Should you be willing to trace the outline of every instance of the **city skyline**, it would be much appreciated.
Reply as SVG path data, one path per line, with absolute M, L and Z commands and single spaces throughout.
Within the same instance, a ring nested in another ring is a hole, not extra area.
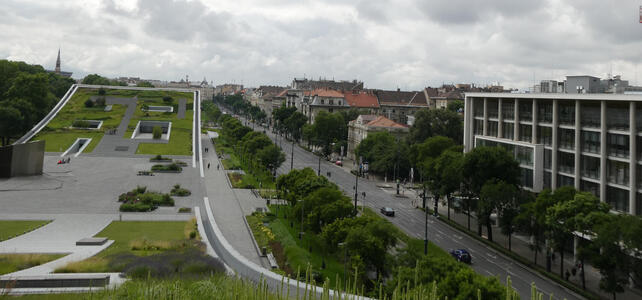
M 127 76 L 165 80 L 178 80 L 188 74 L 192 78 L 211 78 L 215 84 L 234 82 L 252 86 L 267 84 L 286 85 L 295 77 L 360 80 L 372 88 L 415 90 L 444 83 L 476 83 L 482 85 L 496 82 L 507 87 L 525 89 L 544 79 L 560 79 L 567 75 L 592 75 L 605 78 L 607 74 L 621 74 L 633 84 L 639 84 L 638 63 L 642 56 L 637 50 L 641 45 L 638 1 L 620 1 L 616 4 L 597 1 L 548 1 L 544 3 L 514 3 L 510 1 L 432 1 L 428 3 L 417 1 L 359 1 L 355 5 L 333 1 L 258 1 L 246 0 L 230 2 L 198 1 L 136 1 L 96 0 L 87 2 L 64 2 L 28 3 L 9 1 L 5 3 L 0 24 L 0 38 L 7 42 L 0 45 L 0 58 L 38 64 L 48 69 L 54 67 L 57 47 L 62 47 L 63 68 L 73 72 L 79 78 L 94 72 L 108 77 Z

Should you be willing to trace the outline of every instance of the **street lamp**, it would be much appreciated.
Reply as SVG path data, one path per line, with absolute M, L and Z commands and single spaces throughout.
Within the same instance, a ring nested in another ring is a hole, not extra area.
M 337 244 L 340 247 L 344 247 L 344 273 L 343 280 L 346 281 L 347 273 L 347 247 L 345 242 L 341 242 Z
M 424 183 L 423 185 L 423 195 L 422 193 L 423 201 L 423 206 L 425 217 L 425 228 L 424 247 L 424 255 L 427 255 L 428 243 L 428 221 L 427 223 L 428 218 L 428 214 L 426 204 L 426 188 Z

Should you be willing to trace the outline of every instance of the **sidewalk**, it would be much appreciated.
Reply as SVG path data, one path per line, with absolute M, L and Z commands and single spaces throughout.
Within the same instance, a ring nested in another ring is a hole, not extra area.
M 206 194 L 212 208 L 214 217 L 227 241 L 242 255 L 249 260 L 261 266 L 270 268 L 264 258 L 260 257 L 254 245 L 252 234 L 245 222 L 245 216 L 250 214 L 260 204 L 250 190 L 232 189 L 227 178 L 227 173 L 218 159 L 211 140 L 203 133 L 201 140 L 203 147 L 209 148 L 209 152 L 202 151 L 204 168 Z M 217 171 L 217 164 L 221 167 Z M 206 168 L 209 162 L 210 168 Z

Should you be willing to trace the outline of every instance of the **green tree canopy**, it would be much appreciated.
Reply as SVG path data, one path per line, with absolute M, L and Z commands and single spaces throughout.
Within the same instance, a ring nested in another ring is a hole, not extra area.
M 461 115 L 450 110 L 438 109 L 421 109 L 415 115 L 415 121 L 413 125 L 410 129 L 409 140 L 411 144 L 421 143 L 428 138 L 434 136 L 444 136 L 450 138 L 460 145 L 463 141 L 463 119 Z

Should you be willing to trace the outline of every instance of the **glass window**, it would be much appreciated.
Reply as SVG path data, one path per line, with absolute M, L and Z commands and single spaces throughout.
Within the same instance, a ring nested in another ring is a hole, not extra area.
M 551 101 L 538 100 L 537 104 L 538 116 L 538 121 L 541 122 L 551 123 L 552 121 L 552 115 L 553 105 Z
M 582 151 L 586 152 L 595 153 L 600 153 L 600 132 L 581 131 Z
M 558 171 L 561 172 L 569 174 L 574 174 L 574 154 L 558 151 Z
M 487 102 L 488 117 L 491 118 L 498 118 L 498 100 L 496 99 L 488 99 Z
M 508 139 L 513 139 L 514 137 L 514 124 L 512 123 L 503 123 L 502 133 L 502 137 Z
M 575 123 L 575 103 L 571 101 L 560 101 L 558 104 L 559 123 L 565 125 L 574 125 Z
M 638 193 L 637 192 L 636 201 L 636 213 L 638 216 L 642 216 L 642 194 Z
M 521 182 L 522 186 L 530 188 L 534 187 L 533 186 L 533 171 L 530 169 L 521 168 Z
M 530 142 L 532 141 L 532 126 L 530 125 L 524 125 L 520 124 L 519 127 L 519 141 Z
M 543 153 L 544 159 L 544 168 L 547 169 L 551 169 L 552 163 L 552 150 L 546 149 L 545 148 Z
M 572 177 L 561 175 L 558 174 L 557 187 L 558 188 L 564 186 L 574 186 L 574 180 Z
M 627 158 L 629 157 L 629 136 L 625 135 L 613 134 L 608 133 L 607 138 L 608 156 L 613 156 Z
M 532 121 L 532 101 L 528 100 L 520 100 L 519 103 L 519 115 L 520 121 Z
M 612 160 L 608 160 L 607 165 L 608 182 L 618 184 L 624 185 L 628 185 L 629 181 L 629 163 Z
M 589 102 L 587 103 L 582 103 L 580 113 L 581 111 L 581 125 L 585 127 L 591 127 L 598 128 L 600 127 L 601 105 L 595 102 Z
M 484 115 L 484 104 L 483 99 L 475 98 L 474 97 L 473 102 L 474 116 L 477 117 L 483 117 Z
M 538 131 L 537 135 L 538 143 L 543 144 L 549 146 L 552 144 L 552 127 L 538 126 Z
M 572 150 L 574 149 L 575 135 L 575 131 L 571 129 L 564 129 L 560 128 L 559 130 L 558 128 L 558 147 L 560 148 Z
M 581 174 L 582 176 L 591 178 L 595 179 L 599 179 L 600 171 L 600 159 L 595 157 L 588 156 L 582 155 L 581 158 Z
M 629 103 L 608 103 L 606 109 L 606 117 L 608 129 L 620 130 L 624 131 L 628 131 L 629 127 Z
M 473 129 L 475 135 L 482 135 L 483 133 L 483 120 L 479 120 L 475 119 L 473 123 L 474 127 L 474 131 Z
M 508 100 L 504 99 L 503 101 L 502 99 L 502 115 L 503 119 L 508 120 L 514 120 L 514 103 L 512 100 Z
M 618 211 L 625 212 L 629 212 L 629 191 L 618 188 L 608 186 L 607 189 L 607 197 L 606 202 L 611 205 L 613 209 Z
M 636 103 L 636 125 L 638 131 L 642 131 L 642 103 Z
M 496 121 L 488 121 L 488 125 L 487 136 L 490 136 L 497 137 L 498 129 L 498 122 Z
M 533 149 L 526 147 L 525 147 L 520 146 L 516 147 L 516 160 L 521 164 L 532 166 L 533 164 Z
M 551 189 L 551 172 L 546 172 L 546 170 L 543 174 L 543 188 L 546 189 Z
M 582 180 L 580 183 L 580 189 L 581 191 L 590 192 L 595 196 L 599 198 L 600 190 L 600 185 L 596 183 L 588 181 Z

